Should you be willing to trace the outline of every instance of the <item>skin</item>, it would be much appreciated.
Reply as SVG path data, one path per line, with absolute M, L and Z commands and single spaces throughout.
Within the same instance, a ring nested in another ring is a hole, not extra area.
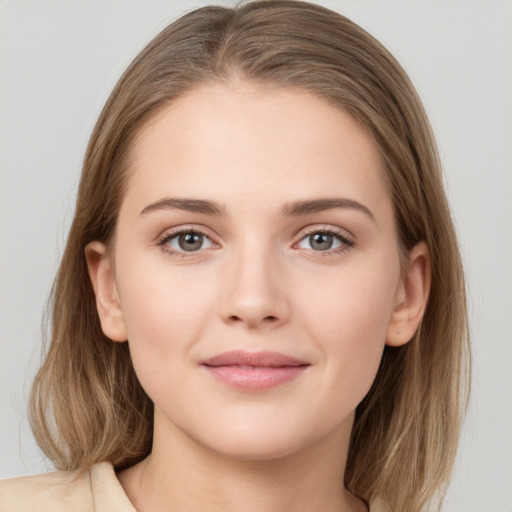
M 243 82 L 227 85 L 216 84 L 194 89 L 158 113 L 139 133 L 133 148 L 129 184 L 121 206 L 113 248 L 108 251 L 99 241 L 88 245 L 86 252 L 103 330 L 115 342 L 128 342 L 138 379 L 156 406 L 153 454 L 140 464 L 119 474 L 120 481 L 139 512 L 187 510 L 218 511 L 364 511 L 367 507 L 343 488 L 342 483 L 355 408 L 367 393 L 375 377 L 385 343 L 397 346 L 410 340 L 420 321 L 427 301 L 430 278 L 428 252 L 423 242 L 412 250 L 405 272 L 401 268 L 393 211 L 377 146 L 354 118 L 307 92 L 290 89 L 267 89 Z M 231 350 L 274 351 L 300 359 L 310 365 L 298 378 L 264 391 L 246 392 L 217 381 L 201 364 L 204 359 Z M 283 207 L 290 202 L 343 197 L 364 206 L 371 214 L 352 204 L 298 215 L 283 214 Z M 222 215 L 154 206 L 166 198 L 189 198 L 213 201 L 223 207 Z M 186 252 L 180 247 L 176 229 L 189 233 L 192 228 L 205 236 L 199 249 Z M 334 231 L 330 250 L 320 250 L 309 235 Z

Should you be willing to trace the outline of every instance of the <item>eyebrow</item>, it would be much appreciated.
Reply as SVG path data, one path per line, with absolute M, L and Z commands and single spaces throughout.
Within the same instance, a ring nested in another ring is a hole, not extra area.
M 299 216 L 317 213 L 327 210 L 339 208 L 346 209 L 354 209 L 363 213 L 375 222 L 376 220 L 374 214 L 366 206 L 359 202 L 348 198 L 320 198 L 318 199 L 305 200 L 286 203 L 283 207 L 280 213 L 284 216 Z M 225 206 L 216 202 L 208 200 L 187 198 L 164 198 L 147 206 L 142 210 L 140 215 L 145 215 L 151 212 L 161 210 L 182 210 L 211 215 L 221 216 L 226 215 L 226 210 Z
M 142 210 L 140 215 L 144 215 L 157 210 L 181 210 L 188 211 L 210 215 L 225 215 L 226 211 L 225 207 L 212 201 L 200 199 L 178 198 L 165 198 L 147 206 Z
M 285 204 L 282 210 L 282 214 L 286 216 L 297 216 L 318 213 L 326 210 L 339 208 L 346 209 L 354 209 L 363 213 L 368 216 L 374 223 L 376 220 L 374 215 L 368 207 L 357 201 L 346 198 L 321 198 L 317 199 L 300 201 Z

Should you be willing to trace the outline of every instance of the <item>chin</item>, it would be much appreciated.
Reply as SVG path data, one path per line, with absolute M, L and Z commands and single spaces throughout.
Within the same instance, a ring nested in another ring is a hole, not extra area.
M 204 447 L 219 455 L 241 461 L 275 461 L 305 452 L 309 449 L 330 437 L 337 430 L 334 425 L 309 425 L 304 419 L 286 422 L 281 418 L 275 416 L 270 418 L 260 418 L 259 423 L 256 419 L 234 422 L 220 422 L 215 425 L 207 425 L 207 429 L 195 432 L 192 437 Z

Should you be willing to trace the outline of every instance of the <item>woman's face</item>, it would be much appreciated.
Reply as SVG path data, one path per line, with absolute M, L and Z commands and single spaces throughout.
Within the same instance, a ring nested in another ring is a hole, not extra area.
M 269 89 L 242 83 L 233 86 L 211 85 L 195 89 L 168 106 L 144 127 L 133 146 L 130 180 L 119 215 L 114 250 L 104 261 L 112 265 L 112 308 L 118 308 L 117 328 L 102 319 L 106 334 L 119 341 L 127 338 L 138 379 L 155 405 L 155 431 L 165 436 L 180 435 L 218 452 L 237 457 L 262 459 L 286 455 L 330 436 L 338 438 L 350 431 L 354 410 L 370 388 L 376 374 L 384 346 L 393 327 L 393 313 L 403 294 L 393 210 L 379 153 L 372 139 L 352 117 L 307 92 L 290 89 Z

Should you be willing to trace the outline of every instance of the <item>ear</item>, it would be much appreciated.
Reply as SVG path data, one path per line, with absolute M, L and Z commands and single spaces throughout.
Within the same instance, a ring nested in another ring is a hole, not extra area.
M 106 247 L 103 243 L 95 241 L 88 244 L 85 249 L 85 253 L 90 277 L 96 298 L 96 304 L 102 328 L 105 335 L 112 340 L 118 342 L 123 342 L 127 340 L 126 330 L 123 316 L 116 285 L 112 259 L 111 255 L 107 253 Z
M 420 242 L 410 252 L 407 266 L 401 279 L 395 295 L 395 304 L 388 327 L 386 339 L 386 344 L 392 346 L 400 346 L 411 340 L 419 326 L 423 317 L 427 305 L 431 283 L 431 268 L 429 251 L 425 242 Z

